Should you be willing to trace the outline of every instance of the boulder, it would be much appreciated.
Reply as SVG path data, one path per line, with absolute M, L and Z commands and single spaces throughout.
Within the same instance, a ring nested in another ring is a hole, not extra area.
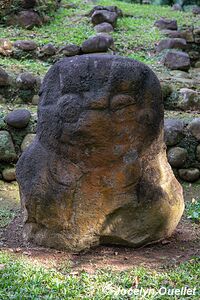
M 18 129 L 25 128 L 28 124 L 30 120 L 31 116 L 30 112 L 26 109 L 18 109 L 11 112 L 6 116 L 4 120 L 8 125 Z
M 103 6 L 99 5 L 99 6 L 92 7 L 94 8 L 90 11 L 89 16 L 91 17 L 95 11 L 106 10 L 110 12 L 114 12 L 116 13 L 118 17 L 122 17 L 123 15 L 123 13 L 121 9 L 120 9 L 116 6 Z
M 27 29 L 31 29 L 35 26 L 39 27 L 40 26 L 42 25 L 43 21 L 42 19 L 37 12 L 30 10 L 23 10 L 16 14 L 9 17 L 6 24 L 15 26 L 17 25 L 23 28 Z
M 177 22 L 176 20 L 173 20 L 161 18 L 162 19 L 157 20 L 154 24 L 154 26 L 158 27 L 160 30 L 167 29 L 172 30 L 176 30 L 178 29 Z
M 16 169 L 14 168 L 8 168 L 4 169 L 2 173 L 3 177 L 4 180 L 9 182 L 12 181 L 16 180 Z
M 171 50 L 167 52 L 164 58 L 164 65 L 170 69 L 173 70 L 179 70 L 188 71 L 190 67 L 190 59 L 188 54 L 180 51 Z
M 173 146 L 179 143 L 183 137 L 184 135 L 183 130 L 184 132 L 184 127 L 185 125 L 183 121 L 175 119 L 165 119 L 164 124 L 164 136 L 165 142 L 167 146 Z
M 179 147 L 173 147 L 169 149 L 167 153 L 168 161 L 173 168 L 178 168 L 183 167 L 183 166 L 187 159 L 187 150 L 183 148 Z
M 22 7 L 26 9 L 30 9 L 35 7 L 36 5 L 37 0 L 22 0 Z
M 94 28 L 97 33 L 104 32 L 109 33 L 114 31 L 114 28 L 113 27 L 110 23 L 104 22 L 103 23 L 96 25 Z
M 72 56 L 79 55 L 81 51 L 81 48 L 78 46 L 74 44 L 70 44 L 63 46 L 59 49 L 59 53 L 61 53 L 65 56 Z
M 199 169 L 195 168 L 192 168 L 188 169 L 179 169 L 178 172 L 180 178 L 185 181 L 189 182 L 193 182 L 199 179 L 200 175 L 200 173 Z
M 188 126 L 188 129 L 195 138 L 199 141 L 200 141 L 200 118 L 196 118 L 192 120 Z
M 187 43 L 188 42 L 194 42 L 193 28 L 189 27 L 188 28 L 181 30 L 162 30 L 161 33 L 170 38 L 178 38 L 185 39 Z
M 95 11 L 92 15 L 91 20 L 93 24 L 93 25 L 97 25 L 104 22 L 109 23 L 114 27 L 116 26 L 116 24 L 118 16 L 116 12 L 112 12 L 107 10 L 97 10 L 99 11 Z
M 171 235 L 179 221 L 183 211 L 183 203 L 182 188 L 175 178 L 166 158 L 165 146 L 163 139 L 163 108 L 160 84 L 155 74 L 144 64 L 128 58 L 110 55 L 98 54 L 76 56 L 71 58 L 64 58 L 51 67 L 44 80 L 41 90 L 38 112 L 38 118 L 37 136 L 33 143 L 24 151 L 17 164 L 17 178 L 20 188 L 21 201 L 25 214 L 24 237 L 38 244 L 50 247 L 75 251 L 80 251 L 99 244 L 115 244 L 136 247 L 157 241 Z
M 167 38 L 169 39 L 164 39 L 159 42 L 156 48 L 157 52 L 160 52 L 166 49 L 186 49 L 187 43 L 185 39 L 179 38 Z
M 177 3 L 173 5 L 172 8 L 173 11 L 182 11 L 182 6 L 179 4 Z
M 192 13 L 195 15 L 199 15 L 200 13 L 200 6 L 196 6 L 192 9 Z
M 0 132 L 0 161 L 10 162 L 11 161 L 15 161 L 17 159 L 17 155 L 16 154 L 14 145 L 11 137 L 8 131 L 3 130 L 1 131 Z
M 37 45 L 34 41 L 28 40 L 20 40 L 16 41 L 13 45 L 14 47 L 24 51 L 33 51 L 37 49 Z
M 4 69 L 0 67 L 0 87 L 9 85 L 9 76 L 5 70 Z
M 33 142 L 36 136 L 36 134 L 30 134 L 32 133 L 28 134 L 27 134 L 23 140 L 22 145 L 21 143 L 21 148 L 22 152 L 26 150 Z
M 23 90 L 27 90 L 29 89 L 33 90 L 36 86 L 37 85 L 37 81 L 36 77 L 31 74 L 32 73 L 24 72 L 26 73 L 22 73 L 17 76 L 16 81 L 18 87 Z
M 51 56 L 55 55 L 56 51 L 56 47 L 52 44 L 51 43 L 44 45 L 41 49 L 40 51 L 42 51 L 40 52 L 46 56 Z
M 196 149 L 196 157 L 199 162 L 200 160 L 200 145 L 198 145 Z
M 183 88 L 179 90 L 179 94 L 178 107 L 183 110 L 199 110 L 200 108 L 200 92 L 198 92 L 194 90 L 187 88 Z
M 85 53 L 89 53 L 104 52 L 108 51 L 109 48 L 113 46 L 114 42 L 113 38 L 110 35 L 106 34 L 99 34 L 95 36 L 88 39 L 89 40 L 84 41 L 81 47 L 82 52 Z

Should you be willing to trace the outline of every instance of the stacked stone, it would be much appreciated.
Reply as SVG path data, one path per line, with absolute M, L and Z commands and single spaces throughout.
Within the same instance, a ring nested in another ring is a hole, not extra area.
M 154 25 L 160 29 L 163 34 L 167 36 L 167 38 L 160 41 L 156 48 L 157 52 L 167 51 L 164 57 L 163 61 L 165 66 L 172 70 L 179 70 L 188 71 L 190 67 L 200 67 L 200 29 L 198 26 L 197 28 L 190 26 L 185 26 L 179 29 L 178 28 L 177 21 L 175 20 L 163 19 L 156 21 Z
M 197 181 L 200 177 L 200 118 L 196 118 L 189 122 L 185 122 L 181 120 L 173 119 L 165 119 L 165 140 L 167 147 L 167 152 L 168 160 L 176 175 L 181 179 L 188 182 L 192 182 Z
M 21 73 L 18 75 L 11 75 L 7 73 L 4 69 L 0 68 L 0 102 L 3 103 L 11 102 L 14 103 L 31 103 L 37 105 L 38 103 L 38 99 L 39 99 L 38 95 L 41 83 L 41 81 L 40 77 L 34 75 L 28 72 Z
M 91 17 L 91 21 L 97 34 L 87 40 L 82 44 L 81 49 L 83 53 L 91 53 L 106 52 L 110 49 L 114 50 L 114 41 L 110 33 L 113 32 L 115 27 L 116 27 L 118 18 L 123 16 L 122 12 L 118 7 L 114 6 L 96 6 L 90 11 L 89 16 Z
M 10 181 L 15 180 L 15 165 L 18 159 L 21 154 L 32 142 L 35 137 L 36 123 L 34 118 L 31 114 L 27 109 L 17 109 L 5 115 L 1 114 L 0 117 L 0 178 L 6 181 Z
M 31 29 L 35 26 L 41 26 L 41 25 L 49 20 L 49 17 L 46 15 L 50 12 L 54 12 L 60 5 L 61 0 L 49 0 L 48 3 L 44 0 L 9 0 L 7 1 L 1 1 L 5 3 L 3 3 L 3 7 L 0 12 L 0 20 L 6 22 L 7 25 L 12 25 L 16 26 L 16 25 L 27 29 Z

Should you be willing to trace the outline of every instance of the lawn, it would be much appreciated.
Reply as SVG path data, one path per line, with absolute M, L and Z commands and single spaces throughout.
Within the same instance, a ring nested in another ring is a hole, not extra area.
M 153 25 L 155 21 L 161 17 L 173 18 L 177 20 L 180 27 L 185 24 L 190 25 L 196 24 L 196 26 L 200 25 L 200 19 L 194 16 L 190 13 L 171 11 L 170 7 L 133 4 L 115 0 L 115 1 L 100 0 L 97 5 L 116 5 L 122 9 L 125 15 L 124 17 L 118 20 L 118 24 L 116 30 L 113 34 L 115 42 L 117 54 L 130 57 L 151 65 L 157 64 L 157 58 L 155 55 L 155 45 L 162 37 L 160 32 Z M 60 46 L 66 44 L 73 43 L 81 45 L 84 40 L 95 34 L 93 27 L 87 14 L 94 5 L 92 1 L 85 2 L 78 0 L 73 0 L 78 8 L 72 9 L 61 7 L 55 14 L 53 21 L 46 25 L 40 28 L 35 28 L 32 30 L 27 30 L 15 27 L 0 27 L 0 38 L 6 38 L 13 42 L 20 39 L 24 40 L 31 39 L 38 43 L 39 47 L 51 42 L 56 46 Z M 0 57 L 0 66 L 17 73 L 21 71 L 27 70 L 40 75 L 44 75 L 50 66 L 49 64 L 36 60 L 28 60 L 25 58 L 20 61 L 8 58 Z M 69 1 L 63 0 L 63 5 Z

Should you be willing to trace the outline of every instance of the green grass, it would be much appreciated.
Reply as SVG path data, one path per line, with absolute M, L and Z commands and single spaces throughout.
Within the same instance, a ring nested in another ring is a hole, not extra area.
M 170 7 L 147 5 L 132 4 L 121 1 L 117 1 L 99 0 L 96 4 L 101 5 L 116 5 L 122 9 L 124 13 L 129 15 L 129 17 L 125 17 L 118 20 L 118 24 L 116 30 L 113 34 L 116 46 L 116 52 L 121 55 L 131 57 L 150 65 L 155 65 L 157 60 L 154 54 L 155 45 L 162 37 L 158 29 L 153 26 L 155 20 L 161 17 L 174 18 L 178 21 L 178 25 L 181 26 L 185 24 L 199 26 L 200 24 L 200 19 L 194 16 L 190 13 L 171 11 Z M 91 23 L 89 17 L 85 16 L 95 4 L 90 1 L 86 3 L 80 0 L 72 1 L 77 5 L 77 9 L 69 9 L 62 7 L 57 11 L 53 20 L 49 23 L 40 28 L 35 28 L 31 31 L 16 27 L 0 27 L 0 38 L 6 38 L 12 41 L 23 39 L 33 39 L 40 46 L 51 42 L 57 46 L 63 45 L 69 43 L 74 43 L 80 45 L 89 37 L 95 34 Z M 39 61 L 25 59 L 20 61 L 13 59 L 5 58 L 0 58 L 0 65 L 12 71 L 21 71 L 28 70 L 34 73 L 44 75 L 48 69 L 50 65 Z M 67 3 L 70 1 L 63 0 L 63 3 Z
M 23 300 L 27 299 L 34 300 L 44 299 L 61 300 L 75 300 L 82 299 L 93 300 L 101 300 L 147 299 L 199 299 L 199 273 L 200 263 L 197 258 L 192 259 L 188 262 L 175 267 L 171 270 L 156 271 L 145 268 L 139 267 L 126 271 L 100 270 L 91 275 L 84 271 L 77 275 L 72 274 L 68 268 L 66 272 L 53 269 L 48 269 L 39 264 L 33 263 L 22 257 L 17 259 L 13 256 L 5 252 L 0 252 L 0 299 L 5 300 Z M 148 289 L 152 289 L 158 292 L 161 287 L 170 288 L 181 288 L 186 286 L 192 289 L 196 287 L 196 295 L 182 298 L 169 296 L 152 295 L 148 295 L 141 297 L 134 296 L 134 289 L 132 289 L 136 277 L 139 281 L 138 288 Z
M 9 184 L 4 182 L 0 180 L 0 229 L 5 227 L 11 222 L 14 217 L 18 212 L 20 208 L 19 199 L 18 186 L 16 182 L 9 183 Z
M 190 219 L 195 222 L 199 223 L 200 221 L 200 201 L 199 199 L 197 200 L 193 198 L 191 202 L 186 204 L 186 210 L 187 218 Z

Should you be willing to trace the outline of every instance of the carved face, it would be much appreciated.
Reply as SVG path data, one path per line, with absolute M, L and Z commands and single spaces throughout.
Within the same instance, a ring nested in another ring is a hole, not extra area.
M 138 156 L 142 150 L 145 142 L 145 148 L 152 140 L 152 132 L 155 137 L 159 129 L 161 105 L 155 112 L 154 103 L 157 103 L 157 96 L 159 99 L 161 95 L 149 94 L 149 85 L 157 84 L 157 81 L 153 82 L 149 82 L 149 77 L 146 70 L 146 67 L 138 72 L 138 68 L 133 68 L 134 63 L 137 67 L 137 62 L 112 56 L 104 55 L 86 55 L 72 58 L 67 58 L 68 62 L 68 68 L 64 68 L 58 64 L 56 66 L 59 70 L 60 77 L 51 82 L 48 80 L 48 86 L 44 86 L 42 91 L 39 112 L 39 131 L 41 143 L 54 150 L 60 155 L 67 157 L 74 162 L 83 161 L 93 165 L 104 164 L 122 159 L 128 155 L 130 160 L 130 153 L 137 153 Z M 60 86 L 59 91 L 55 90 L 53 86 Z M 146 90 L 144 88 L 146 82 Z

